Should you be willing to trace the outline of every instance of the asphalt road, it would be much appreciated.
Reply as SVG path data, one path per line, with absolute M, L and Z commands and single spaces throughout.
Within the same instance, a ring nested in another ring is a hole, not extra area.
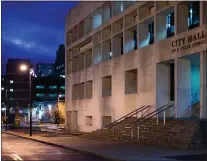
M 107 160 L 100 158 L 71 151 L 52 146 L 33 141 L 18 137 L 2 133 L 2 160 L 58 160 L 79 161 L 107 161 Z

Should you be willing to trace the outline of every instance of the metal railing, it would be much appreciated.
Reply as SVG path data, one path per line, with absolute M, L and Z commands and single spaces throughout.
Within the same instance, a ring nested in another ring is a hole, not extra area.
M 159 121 L 159 115 L 162 111 L 163 113 L 163 123 L 165 126 L 166 122 L 166 111 L 169 110 L 169 109 L 174 107 L 174 104 L 172 103 L 170 104 L 168 104 L 161 107 L 157 109 L 143 117 L 142 117 L 136 121 L 131 125 L 131 140 L 133 140 L 134 136 L 134 130 L 136 126 L 137 128 L 137 138 L 139 141 L 140 137 L 140 125 L 141 123 L 154 117 L 155 115 L 156 117 L 156 121 L 158 125 Z
M 113 127 L 119 123 L 120 123 L 125 120 L 136 115 L 137 118 L 138 116 L 138 114 L 141 113 L 141 117 L 142 117 L 148 112 L 149 114 L 149 110 L 152 106 L 153 105 L 150 105 L 146 106 L 142 106 L 139 108 L 131 112 L 115 121 L 104 127 L 104 129 L 109 129 Z M 145 112 L 143 111 L 146 110 Z

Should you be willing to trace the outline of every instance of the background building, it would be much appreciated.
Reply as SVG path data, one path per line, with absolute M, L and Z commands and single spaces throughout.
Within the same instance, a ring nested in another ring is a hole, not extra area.
M 8 105 L 13 107 L 17 106 L 22 107 L 28 107 L 29 101 L 30 100 L 29 95 L 29 74 L 28 72 L 29 71 L 25 72 L 20 71 L 20 65 L 25 64 L 29 66 L 31 66 L 31 64 L 30 60 L 24 59 L 8 59 L 8 62 L 6 66 L 6 87 L 7 91 Z
M 54 75 L 56 76 L 65 75 L 65 46 L 62 44 L 61 44 L 56 52 L 56 58 L 54 66 Z
M 66 70 L 66 100 L 67 122 L 68 128 L 74 131 L 78 127 L 80 131 L 90 131 L 100 128 L 117 119 L 142 106 L 149 105 L 153 105 L 152 111 L 170 102 L 174 103 L 174 108 L 169 115 L 175 118 L 191 117 L 193 115 L 198 118 L 207 118 L 207 104 L 206 100 L 207 90 L 206 86 L 207 82 L 207 60 L 206 56 L 207 46 L 206 34 L 207 22 L 207 3 L 203 1 L 180 2 L 160 1 L 143 2 L 139 1 L 108 1 L 100 2 L 81 2 L 68 13 L 66 20 Z
M 33 89 L 32 87 L 33 93 L 33 101 L 34 113 L 33 117 L 34 120 L 37 119 L 44 121 L 50 121 L 46 117 L 47 114 L 50 113 L 58 108 L 57 106 L 59 106 L 59 109 L 65 118 L 65 108 L 64 104 L 65 98 L 65 79 L 61 77 L 38 77 L 33 79 Z
M 25 71 L 25 72 L 20 71 L 20 67 L 23 63 L 24 64 L 28 66 L 31 66 L 31 64 L 30 60 L 26 59 L 8 59 L 8 61 L 6 65 L 5 88 L 7 91 L 7 95 L 6 102 L 7 110 L 8 122 L 10 123 L 14 123 L 15 113 L 23 112 L 21 111 L 24 109 L 28 110 L 28 104 L 30 104 L 30 100 L 29 95 L 30 95 L 29 90 L 29 71 Z
M 54 64 L 40 63 L 39 62 L 36 66 L 36 73 L 38 77 L 47 77 L 52 75 L 54 70 Z

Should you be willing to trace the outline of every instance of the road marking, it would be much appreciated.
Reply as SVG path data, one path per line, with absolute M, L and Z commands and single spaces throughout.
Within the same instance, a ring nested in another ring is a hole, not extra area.
M 16 159 L 14 160 L 24 160 L 16 154 L 12 154 L 12 157 L 13 155 Z

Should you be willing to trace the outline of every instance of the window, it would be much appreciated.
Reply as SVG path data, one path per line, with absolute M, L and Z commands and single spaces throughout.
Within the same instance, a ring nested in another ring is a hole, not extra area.
M 10 92 L 13 92 L 15 90 L 11 89 L 10 88 Z
M 53 86 L 49 86 L 49 89 L 56 89 L 58 87 L 55 85 Z
M 135 31 L 133 32 L 134 40 L 134 50 L 138 49 L 137 48 L 137 31 Z
M 77 85 L 73 85 L 72 88 L 72 100 L 77 100 L 78 98 L 78 85 L 76 84 Z
M 149 44 L 153 44 L 154 42 L 154 22 L 152 22 L 148 24 L 149 38 Z
M 44 86 L 42 85 L 38 85 L 37 84 L 36 89 L 44 89 Z
M 10 98 L 10 100 L 14 100 L 14 98 Z
M 174 12 L 170 13 L 167 17 L 167 23 L 166 25 L 167 29 L 167 37 L 175 36 L 174 35 Z
M 134 70 L 126 71 L 125 74 L 125 94 L 137 93 L 137 69 L 132 69 Z
M 92 98 L 92 92 L 93 88 L 92 81 L 87 81 L 86 84 L 86 97 L 87 99 Z
M 84 92 L 85 94 L 84 89 L 84 83 L 80 83 L 79 85 L 78 83 L 79 95 L 79 99 L 84 99 Z
M 105 76 L 107 77 L 103 77 L 102 80 L 102 97 L 109 96 L 111 96 L 112 91 L 111 93 L 112 89 L 112 83 L 111 76 Z
M 65 86 L 60 86 L 61 89 L 65 89 Z
M 200 5 L 199 0 L 198 2 L 194 2 L 188 6 L 188 25 L 189 29 L 192 29 L 199 26 L 200 22 Z
M 38 93 L 37 92 L 36 97 L 44 97 L 46 95 Z
M 13 80 L 10 80 L 11 85 L 13 82 Z
M 91 116 L 86 116 L 85 120 L 85 124 L 91 126 L 93 123 L 93 117 Z
M 49 94 L 49 97 L 57 97 L 57 94 L 55 93 L 51 94 Z

